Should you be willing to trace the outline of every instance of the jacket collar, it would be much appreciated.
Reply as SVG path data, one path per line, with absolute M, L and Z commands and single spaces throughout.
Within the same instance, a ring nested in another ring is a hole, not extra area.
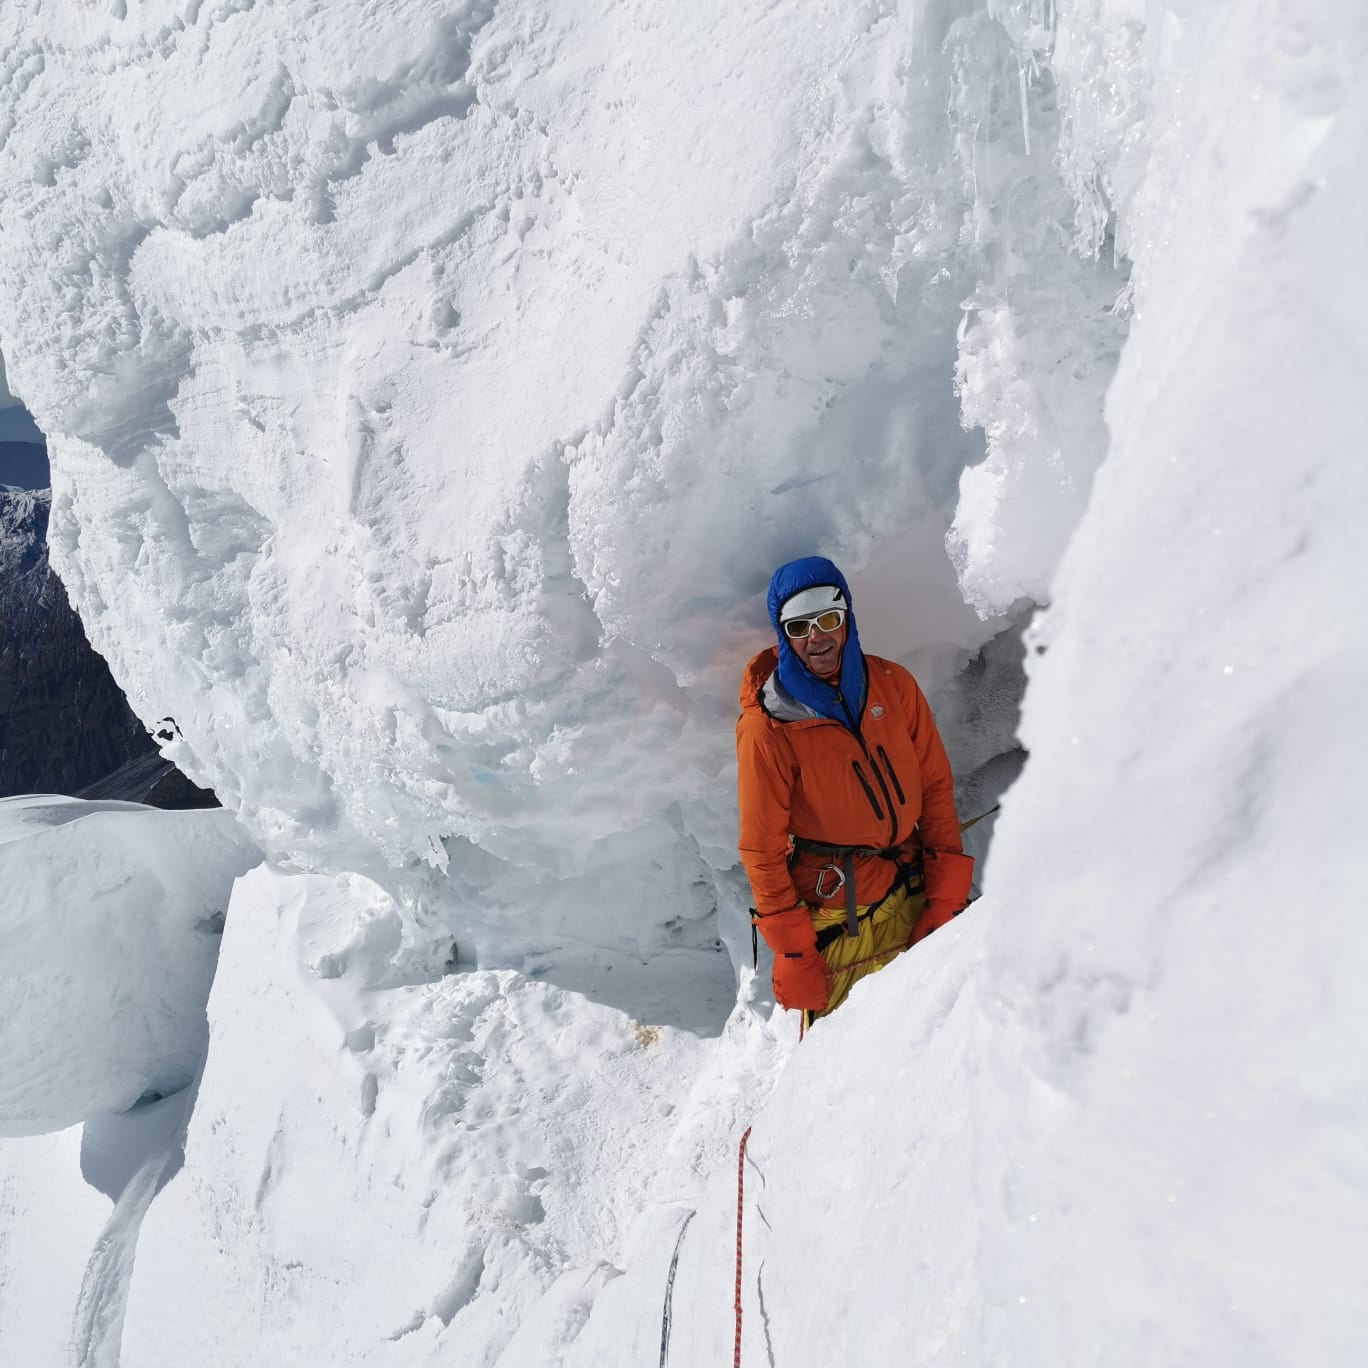
M 788 722 L 819 719 L 821 715 L 813 708 L 793 698 L 783 687 L 776 668 L 759 690 L 759 701 L 765 712 L 774 719 L 781 722 Z
M 781 670 L 776 667 L 757 691 L 757 699 L 763 711 L 774 720 L 784 723 L 825 719 L 835 721 L 849 729 L 850 723 L 833 686 L 823 684 L 824 688 L 831 694 L 833 707 L 825 710 L 817 708 L 795 697 L 785 688 Z M 861 685 L 857 699 L 852 702 L 849 715 L 858 722 L 864 699 L 863 666 L 861 661 Z

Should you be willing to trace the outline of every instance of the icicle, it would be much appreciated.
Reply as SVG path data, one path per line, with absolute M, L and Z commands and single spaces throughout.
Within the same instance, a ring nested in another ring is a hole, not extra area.
M 1024 149 L 1027 156 L 1031 155 L 1031 146 L 1028 111 L 1028 101 L 1027 78 L 1025 65 L 1018 59 L 1018 68 L 1021 114 L 1024 143 Z

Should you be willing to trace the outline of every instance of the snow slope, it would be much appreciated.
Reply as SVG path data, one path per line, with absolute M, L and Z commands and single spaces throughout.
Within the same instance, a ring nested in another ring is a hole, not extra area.
M 6 1062 L 0 1088 L 0 1135 L 27 1135 L 60 1129 L 99 1113 L 124 1110 L 148 1093 L 175 1093 L 194 1078 L 207 1046 L 203 1017 L 230 890 L 236 878 L 260 861 L 260 855 L 227 813 L 165 813 L 128 803 L 98 803 L 60 797 L 0 798 L 0 886 L 6 890 L 0 914 L 0 1057 Z
M 66 1304 L 75 1362 L 426 1364 L 576 1366 L 658 1360 L 664 1293 L 676 1249 L 670 1365 L 725 1363 L 732 1339 L 738 1140 L 747 1123 L 743 1363 L 1351 1365 L 1368 1333 L 1356 1276 L 1368 1232 L 1362 859 L 1365 619 L 1356 602 L 1368 411 L 1363 395 L 1368 21 L 1350 0 L 1219 9 L 1126 1 L 538 7 L 508 3 L 328 9 L 152 4 L 53 19 L 34 3 L 5 10 L 0 114 L 0 335 L 12 383 L 52 437 L 62 574 L 140 711 L 182 723 L 184 755 L 277 858 L 236 886 L 212 999 L 210 1055 L 173 1140 L 150 1148 L 107 1255 L 94 1251 L 74 1300 L 0 1314 L 0 1351 L 47 1343 Z M 848 565 L 865 642 L 910 661 L 936 696 L 962 768 L 990 790 L 1010 762 L 1016 663 L 1009 622 L 1047 598 L 1027 637 L 1026 769 L 1005 800 L 979 904 L 870 982 L 800 1046 L 749 974 L 732 853 L 730 722 L 738 662 L 765 639 L 759 592 L 776 560 L 816 549 Z M 65 1133 L 3 1151 L 13 1221 L 87 1205 Z M 70 1289 L 70 1246 L 34 1253 Z
M 141 1221 L 154 1197 L 179 1164 L 190 1106 L 208 1045 L 205 1006 L 216 965 L 224 911 L 235 879 L 260 861 L 260 853 L 226 812 L 167 813 L 133 804 L 52 797 L 0 799 L 0 1136 L 0 1291 L 0 1360 L 36 1364 L 117 1362 L 123 1313 Z

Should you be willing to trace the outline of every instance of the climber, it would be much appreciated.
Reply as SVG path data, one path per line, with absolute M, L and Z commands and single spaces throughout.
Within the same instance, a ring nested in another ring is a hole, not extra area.
M 768 610 L 779 641 L 750 660 L 742 678 L 737 738 L 740 855 L 755 899 L 754 924 L 775 955 L 771 981 L 779 1005 L 804 1011 L 806 1024 L 838 1007 L 856 982 L 948 922 L 968 902 L 973 860 L 962 851 L 950 766 L 926 699 L 905 667 L 861 651 L 848 584 L 830 560 L 810 556 L 779 567 L 769 585 Z

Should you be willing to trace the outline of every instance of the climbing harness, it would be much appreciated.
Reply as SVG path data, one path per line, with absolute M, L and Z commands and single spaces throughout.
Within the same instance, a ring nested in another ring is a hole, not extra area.
M 853 938 L 858 936 L 861 917 L 857 910 L 854 865 L 857 857 L 873 857 L 898 861 L 900 850 L 896 847 L 879 848 L 860 846 L 842 846 L 797 836 L 792 841 L 790 864 L 801 854 L 809 853 L 828 856 L 831 862 L 818 869 L 814 888 L 817 898 L 825 902 L 844 889 L 846 920 L 845 934 Z M 881 899 L 863 914 L 867 919 L 898 886 L 905 886 L 909 892 L 917 892 L 916 883 L 921 879 L 922 869 L 919 858 L 906 864 L 899 863 L 894 882 Z M 998 810 L 996 806 L 961 824 L 959 829 L 961 834 Z M 841 933 L 834 928 L 827 928 L 827 945 Z M 819 939 L 819 949 L 824 948 Z
M 672 1301 L 674 1284 L 685 1234 L 696 1212 L 690 1209 L 682 1224 L 677 1238 L 668 1272 L 662 1316 L 661 1348 L 659 1364 L 660 1368 L 666 1368 L 669 1343 L 672 1326 Z
M 791 842 L 790 865 L 800 854 L 807 853 L 829 856 L 831 862 L 819 867 L 813 889 L 818 899 L 825 902 L 844 889 L 846 920 L 845 934 L 853 938 L 858 936 L 861 916 L 857 911 L 854 864 L 857 857 L 873 857 L 899 861 L 899 849 L 895 847 L 842 846 L 795 835 Z M 899 865 L 894 882 L 878 903 L 869 907 L 863 915 L 867 919 L 898 886 L 905 886 L 910 893 L 918 891 L 916 885 L 922 874 L 920 859 Z M 962 834 L 1000 809 L 998 804 L 961 824 L 958 831 Z M 826 944 L 830 944 L 841 933 L 835 928 L 826 928 Z M 819 950 L 824 947 L 819 934 Z
M 859 914 L 854 879 L 854 862 L 856 857 L 869 856 L 897 860 L 897 848 L 851 847 L 826 843 L 803 837 L 793 837 L 789 864 L 803 852 L 830 856 L 833 860 L 818 870 L 815 885 L 816 896 L 825 901 L 844 889 L 846 920 L 844 928 L 837 925 L 825 927 L 817 933 L 817 948 L 819 953 L 843 934 L 853 938 L 859 935 L 861 921 L 867 919 L 901 886 L 911 893 L 918 892 L 923 869 L 919 859 L 900 866 L 893 882 L 881 899 Z M 996 805 L 959 825 L 961 835 L 1001 809 Z M 750 908 L 753 967 L 758 967 L 757 909 Z M 828 886 L 828 877 L 836 880 Z M 841 864 L 834 863 L 839 856 Z
M 744 1171 L 746 1148 L 752 1128 L 748 1126 L 741 1137 L 738 1160 L 738 1184 L 735 1297 L 735 1317 L 734 1368 L 740 1368 L 741 1361 L 742 1309 L 742 1251 L 743 1229 Z
M 806 836 L 795 836 L 789 862 L 804 850 L 819 855 L 841 856 L 840 866 L 833 862 L 818 869 L 815 891 L 823 901 L 845 889 L 845 926 L 824 926 L 817 934 L 817 950 L 822 951 L 842 936 L 859 936 L 859 923 L 871 917 L 901 885 L 911 893 L 919 892 L 918 883 L 922 877 L 921 859 L 902 866 L 884 896 L 860 913 L 855 900 L 855 855 L 876 855 L 883 859 L 896 859 L 896 851 L 891 847 L 878 850 L 871 845 L 831 845 L 822 841 L 808 840 Z M 758 911 L 751 907 L 751 968 L 757 970 L 761 961 L 761 945 L 757 928 Z M 995 813 L 1002 805 L 996 802 L 988 811 L 959 824 L 960 835 Z M 829 873 L 837 881 L 828 888 L 825 883 Z M 854 969 L 854 964 L 848 964 L 847 969 Z
M 905 865 L 900 865 L 893 882 L 883 896 L 857 915 L 855 935 L 859 935 L 859 923 L 870 919 L 891 898 L 902 888 L 914 896 L 923 889 L 923 868 L 920 859 Z M 816 947 L 819 953 L 838 940 L 851 934 L 847 922 L 845 926 L 834 924 L 823 927 L 816 932 Z M 854 968 L 853 964 L 841 968 Z
M 831 862 L 818 869 L 814 892 L 820 900 L 826 901 L 842 890 L 845 894 L 846 934 L 853 938 L 859 936 L 859 919 L 857 908 L 854 866 L 856 857 L 874 857 L 897 861 L 899 851 L 894 847 L 843 846 L 801 837 L 793 837 L 790 864 L 802 853 L 811 853 L 830 857 Z M 830 874 L 836 880 L 827 888 L 827 879 Z
M 844 887 L 846 894 L 846 922 L 823 925 L 815 934 L 815 949 L 821 954 L 843 937 L 857 937 L 860 933 L 860 924 L 867 921 L 896 893 L 902 890 L 915 897 L 924 888 L 924 869 L 920 858 L 898 865 L 892 882 L 881 898 L 860 911 L 855 901 L 853 866 L 856 855 L 895 859 L 898 853 L 894 848 L 842 847 L 802 837 L 792 837 L 790 865 L 799 853 L 807 852 L 841 857 L 846 868 L 831 863 L 818 869 L 815 890 L 820 898 L 829 898 Z M 872 963 L 886 964 L 912 945 L 910 939 L 906 945 L 882 950 L 840 967 L 841 974 L 860 969 Z M 758 968 L 758 915 L 755 908 L 750 908 L 753 967 Z M 961 834 L 1000 810 L 1000 805 L 994 806 L 959 825 Z M 802 1010 L 799 1019 L 799 1042 L 803 1040 L 807 1029 L 820 1013 Z M 837 881 L 829 887 L 825 881 L 829 872 Z
M 817 872 L 816 895 L 825 900 L 845 888 L 846 922 L 844 928 L 838 925 L 828 926 L 818 933 L 817 947 L 819 951 L 844 934 L 854 938 L 860 934 L 860 921 L 869 917 L 900 887 L 907 886 L 913 891 L 911 879 L 921 875 L 920 861 L 899 868 L 899 872 L 884 896 L 860 914 L 855 900 L 854 861 L 856 856 L 870 855 L 892 859 L 897 858 L 893 848 L 840 847 L 795 836 L 790 861 L 802 851 L 843 856 L 843 867 L 832 863 L 824 866 Z M 753 967 L 758 967 L 758 952 L 757 911 L 751 907 Z M 830 872 L 837 879 L 828 891 L 824 891 L 826 877 Z

